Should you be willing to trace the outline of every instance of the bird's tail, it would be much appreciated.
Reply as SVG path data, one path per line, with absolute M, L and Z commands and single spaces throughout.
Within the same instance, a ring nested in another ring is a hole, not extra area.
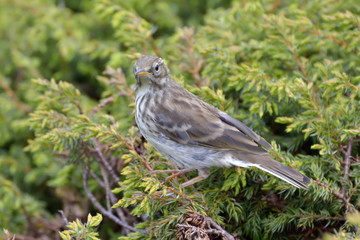
M 247 166 L 252 166 L 256 167 L 277 177 L 289 183 L 298 188 L 307 189 L 310 182 L 310 179 L 304 175 L 293 169 L 284 165 L 277 161 L 271 158 L 267 154 L 261 155 L 250 155 L 246 154 L 246 156 L 238 152 L 234 154 L 233 153 L 233 157 L 237 159 L 242 159 L 240 160 L 235 160 L 230 163 L 236 166 L 243 167 L 246 161 L 249 165 Z

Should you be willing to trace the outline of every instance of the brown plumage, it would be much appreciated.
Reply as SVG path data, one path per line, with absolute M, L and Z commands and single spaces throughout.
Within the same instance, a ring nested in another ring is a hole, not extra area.
M 245 167 L 254 166 L 274 175 L 299 188 L 306 188 L 310 181 L 307 177 L 292 169 L 272 159 L 265 149 L 272 149 L 270 144 L 239 121 L 202 100 L 179 85 L 172 79 L 162 59 L 154 56 L 144 56 L 135 63 L 134 72 L 137 81 L 136 88 L 136 120 L 141 133 L 158 151 L 182 167 L 188 169 L 198 169 L 200 176 L 182 185 L 188 186 L 207 177 L 209 173 L 208 168 L 213 166 L 218 167 L 227 167 L 234 166 Z

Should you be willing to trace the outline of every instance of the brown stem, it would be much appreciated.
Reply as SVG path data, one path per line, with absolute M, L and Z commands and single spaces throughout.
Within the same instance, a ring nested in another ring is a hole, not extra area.
M 193 202 L 193 200 L 188 197 L 181 191 L 181 192 L 176 190 L 175 188 L 168 186 L 164 184 L 163 183 L 162 187 L 167 189 L 167 190 L 176 194 L 184 199 L 188 200 L 189 202 Z M 157 195 L 158 196 L 163 194 L 163 191 L 157 191 L 155 192 L 151 195 L 153 198 L 157 198 Z M 160 198 L 158 198 L 158 199 L 162 199 Z
M 351 153 L 353 145 L 354 140 L 352 139 L 354 138 L 350 138 L 348 143 L 347 145 L 347 149 L 345 153 L 344 154 L 344 178 L 345 182 L 342 185 L 342 194 L 345 198 L 346 196 L 345 189 L 346 181 L 348 180 L 349 176 L 350 165 Z
M 96 174 L 91 171 L 90 172 L 91 166 L 89 161 L 88 164 L 89 173 L 98 183 L 103 189 L 105 189 L 106 194 L 106 198 L 107 208 L 110 213 L 112 213 L 113 209 L 112 210 L 111 205 L 114 205 L 118 200 L 115 195 L 111 191 L 111 185 L 108 180 L 108 174 L 105 170 L 104 168 L 104 164 L 97 158 L 104 155 L 101 154 L 95 154 L 97 155 L 93 156 L 95 160 L 99 163 L 102 174 L 104 181 L 101 180 Z M 114 209 L 116 213 L 124 223 L 127 219 L 122 210 L 125 210 L 121 208 L 116 208 Z M 91 152 L 86 151 L 85 153 L 90 160 L 90 158 Z M 124 232 L 127 234 L 129 233 L 129 229 L 124 228 Z
M 204 216 L 206 220 L 210 223 L 210 225 L 218 230 L 225 238 L 226 239 L 231 240 L 235 240 L 235 239 L 232 235 L 227 232 L 220 226 L 214 221 L 213 220 L 212 218 Z
M 125 222 L 121 220 L 109 211 L 108 211 L 100 204 L 92 193 L 89 189 L 88 184 L 88 178 L 90 169 L 88 168 L 82 167 L 83 183 L 85 192 L 88 197 L 94 206 L 104 215 L 109 218 L 117 224 L 132 231 L 139 231 L 139 229 L 135 229 L 135 228 L 129 225 Z
M 349 199 L 351 199 L 354 193 L 357 192 L 358 188 L 358 185 L 355 185 L 351 190 L 349 195 L 348 198 Z
M 64 210 L 60 210 L 58 211 L 62 217 L 65 224 L 66 225 L 70 224 L 69 223 L 69 222 L 64 212 L 62 211 Z
M 4 92 L 11 98 L 18 109 L 26 113 L 31 113 L 32 111 L 28 106 L 21 102 L 21 101 L 17 96 L 13 90 L 7 85 L 3 79 L 0 79 L 0 87 L 3 88 Z
M 301 61 L 294 48 L 285 35 L 281 31 L 280 33 L 284 41 L 286 46 L 289 48 L 293 55 L 293 57 L 299 68 L 301 72 L 305 78 L 308 84 L 312 83 L 311 82 L 311 81 L 304 66 Z M 312 105 L 315 110 L 320 118 L 322 119 L 322 116 L 318 108 L 318 104 L 317 97 L 315 91 L 313 87 L 311 87 L 311 95 L 309 92 L 309 97 Z
M 185 40 L 186 46 L 181 46 L 184 52 L 185 51 L 187 56 L 189 57 L 189 61 L 188 66 L 185 67 L 184 70 L 192 75 L 193 79 L 194 79 L 197 86 L 202 86 L 203 84 L 203 80 L 200 73 L 202 67 L 204 63 L 204 61 L 200 59 L 198 59 L 195 55 L 194 46 L 192 40 L 194 33 L 194 28 L 185 28 L 184 31 L 184 35 L 180 37 L 184 40 Z
M 38 230 L 34 227 L 33 218 L 29 213 L 22 199 L 24 199 L 23 198 L 20 192 L 17 188 L 15 188 L 7 182 L 4 180 L 0 179 L 0 185 L 3 186 L 7 187 L 16 197 L 18 199 L 20 199 L 20 208 L 23 213 L 26 220 L 28 224 L 27 227 L 31 232 L 32 230 L 33 235 L 37 235 L 38 234 Z
M 350 161 L 351 157 L 351 153 L 354 141 L 354 139 L 352 138 L 350 138 L 348 144 L 346 153 L 344 157 L 345 164 L 344 169 L 344 178 L 347 180 L 349 176 Z
M 109 164 L 105 158 L 102 152 L 101 153 L 100 145 L 96 139 L 95 142 L 95 151 L 96 153 L 99 157 L 100 161 L 99 163 L 103 165 L 113 178 L 116 182 L 120 182 L 120 179 L 114 171 L 112 167 Z
M 128 85 L 126 81 L 125 75 L 123 73 L 121 68 L 116 69 L 116 70 L 108 66 L 107 66 L 106 70 L 103 73 L 104 75 L 108 75 L 110 77 L 110 81 L 111 85 L 117 84 L 116 85 L 124 86 L 126 88 L 122 89 L 119 89 L 120 93 L 119 91 L 118 95 L 124 95 L 129 96 L 134 102 L 135 100 L 134 90 L 130 87 Z
M 94 108 L 93 109 L 90 115 L 90 118 L 96 113 L 98 112 L 104 107 L 112 103 L 113 101 L 114 103 L 114 99 L 112 95 L 111 97 L 109 97 L 105 99 L 102 100 L 100 104 L 99 104 Z
M 111 204 L 110 197 L 111 191 L 110 184 L 108 178 L 108 173 L 107 173 L 102 165 L 103 164 L 100 164 L 100 168 L 102 176 L 104 180 L 104 182 L 103 180 L 105 188 L 106 196 L 106 202 L 107 210 L 111 212 L 112 212 Z
M 131 145 L 130 145 L 123 139 L 121 139 L 122 141 L 129 150 L 131 150 L 136 153 L 138 157 L 148 171 L 152 172 L 154 171 L 147 161 L 139 154 L 137 152 L 135 148 L 135 138 L 131 141 Z
M 357 91 L 360 91 L 360 87 L 357 87 L 357 86 L 353 84 L 348 81 L 346 81 L 345 84 L 349 86 L 351 88 Z
M 346 217 L 332 217 L 317 215 L 300 215 L 297 217 L 302 218 L 310 218 L 320 220 L 326 220 L 341 221 L 345 221 L 347 220 Z
M 349 208 L 352 213 L 353 205 L 350 203 L 349 198 L 347 198 L 341 193 L 333 189 L 328 185 L 321 182 L 317 180 L 311 180 L 314 182 L 318 185 L 330 190 L 331 190 L 331 193 L 337 198 L 343 201 L 343 203 L 347 206 L 345 207 L 349 207 Z
M 94 172 L 90 171 L 90 174 L 97 182 L 102 188 L 105 188 L 105 184 L 104 183 Z
M 185 228 L 186 229 L 190 229 L 195 232 L 195 231 L 200 232 L 205 232 L 208 234 L 215 234 L 221 236 L 223 240 L 235 240 L 235 238 L 230 234 L 224 230 L 218 225 L 210 218 L 206 217 L 206 218 L 211 220 L 211 226 L 215 227 L 217 229 L 206 229 L 197 227 L 187 224 L 177 224 L 177 227 Z
M 319 30 L 315 30 L 311 31 L 307 31 L 317 36 L 321 36 L 334 42 L 340 46 L 342 46 L 346 48 L 347 49 L 351 49 L 350 45 L 347 43 L 338 39 L 333 36 L 324 34 Z M 358 54 L 358 51 L 356 49 L 352 49 L 352 51 L 354 54 Z
M 4 228 L 3 231 L 6 237 L 6 240 L 15 240 L 15 233 L 12 237 L 10 232 L 8 232 L 10 231 Z
M 268 9 L 268 13 L 272 13 L 282 4 L 283 0 L 278 0 L 274 2 L 270 9 L 269 11 Z
M 118 137 L 118 138 L 124 145 L 129 151 L 133 151 L 138 157 L 148 171 L 150 172 L 154 171 L 147 161 L 137 152 L 134 145 L 134 141 L 131 142 L 131 146 L 124 138 L 121 137 Z
M 79 102 L 74 102 L 74 104 L 78 110 L 81 115 L 85 114 L 84 113 Z

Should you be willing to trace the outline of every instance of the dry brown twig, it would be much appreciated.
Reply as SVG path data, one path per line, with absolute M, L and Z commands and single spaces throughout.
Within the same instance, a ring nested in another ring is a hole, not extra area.
M 26 113 L 30 113 L 33 111 L 19 99 L 15 93 L 11 88 L 4 80 L 0 78 L 0 86 L 4 91 L 13 101 L 16 107 L 20 110 Z
M 3 231 L 5 235 L 6 239 L 7 240 L 15 240 L 15 233 L 12 237 L 11 234 L 8 229 L 3 228 Z
M 100 203 L 89 189 L 88 184 L 88 179 L 90 170 L 89 163 L 87 167 L 82 166 L 83 183 L 84 189 L 87 196 L 95 207 L 96 208 L 104 215 L 109 218 L 117 224 L 131 231 L 139 231 L 139 229 L 137 229 L 131 226 L 126 222 L 120 219 L 112 213 L 112 211 L 105 209 Z
M 317 180 L 312 180 L 312 182 L 316 183 L 318 185 L 330 190 L 333 195 L 337 198 L 343 201 L 344 205 L 348 208 L 351 213 L 353 208 L 354 210 L 354 206 L 350 203 L 350 199 L 345 197 L 343 194 L 336 190 L 331 188 L 330 186 L 321 182 Z
M 205 86 L 209 85 L 209 81 L 207 79 L 203 79 L 201 76 L 201 69 L 202 69 L 205 62 L 202 58 L 196 55 L 193 42 L 193 36 L 195 31 L 194 28 L 184 28 L 184 34 L 180 38 L 185 41 L 185 46 L 181 45 L 177 46 L 183 51 L 184 51 L 189 58 L 188 62 L 180 64 L 180 68 L 181 68 L 185 71 L 191 74 L 197 86 L 202 87 L 200 86 Z
M 191 239 L 192 235 L 202 236 L 201 240 L 202 239 L 210 239 L 211 235 L 215 235 L 218 237 L 222 237 L 223 240 L 235 240 L 234 236 L 227 232 L 212 219 L 199 213 L 195 214 L 184 214 L 183 219 L 183 224 L 177 224 L 178 230 L 177 239 Z

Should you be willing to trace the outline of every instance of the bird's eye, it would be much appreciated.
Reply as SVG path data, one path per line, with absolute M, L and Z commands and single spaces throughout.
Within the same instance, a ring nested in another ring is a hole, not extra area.
M 159 66 L 158 63 L 155 67 L 155 71 L 159 71 Z

